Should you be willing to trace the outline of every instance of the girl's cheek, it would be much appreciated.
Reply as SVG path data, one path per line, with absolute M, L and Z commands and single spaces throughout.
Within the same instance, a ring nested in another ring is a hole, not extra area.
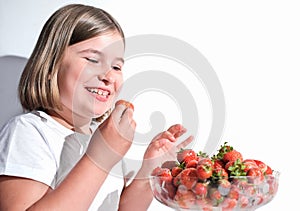
M 116 88 L 119 92 L 121 88 L 123 83 L 123 78 L 121 77 L 118 81 L 117 79 L 116 86 Z

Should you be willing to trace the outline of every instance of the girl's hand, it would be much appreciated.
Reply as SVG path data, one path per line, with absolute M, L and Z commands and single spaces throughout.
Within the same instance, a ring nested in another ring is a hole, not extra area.
M 166 161 L 172 160 L 176 160 L 177 153 L 180 149 L 185 147 L 190 143 L 192 142 L 194 136 L 190 136 L 185 140 L 179 144 L 177 143 L 177 139 L 187 131 L 183 126 L 179 124 L 176 124 L 172 126 L 167 130 L 155 136 L 149 145 L 144 155 L 144 158 L 143 162 L 142 167 L 144 174 L 144 176 L 148 176 L 155 167 L 159 166 Z
M 99 167 L 105 170 L 110 171 L 115 164 L 122 159 L 125 154 L 129 149 L 132 143 L 136 126 L 136 122 L 133 118 L 133 107 L 131 103 L 122 100 L 117 102 L 109 118 L 102 123 L 95 132 L 92 137 L 86 153 L 95 164 Z

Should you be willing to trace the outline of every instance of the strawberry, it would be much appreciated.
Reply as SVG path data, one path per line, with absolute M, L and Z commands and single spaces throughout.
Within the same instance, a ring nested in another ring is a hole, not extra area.
M 213 163 L 213 167 L 216 168 L 224 168 L 225 166 L 224 162 L 221 160 L 219 160 L 212 158 Z
M 192 189 L 192 187 L 196 184 L 198 179 L 197 176 L 197 170 L 194 168 L 187 168 L 183 170 L 177 177 L 179 176 L 180 180 L 180 184 L 184 185 L 188 190 Z
M 207 198 L 199 198 L 197 197 L 195 204 L 195 205 L 198 209 L 196 210 L 209 211 L 213 211 L 214 209 L 213 207 L 210 199 L 206 197 Z
M 206 183 L 198 182 L 197 182 L 195 186 L 194 186 L 192 190 L 193 190 L 193 191 L 197 196 L 197 198 L 204 198 L 206 197 L 208 192 L 207 185 Z
M 243 159 L 243 163 L 245 166 L 245 170 L 246 172 L 250 169 L 254 167 L 258 167 L 256 163 L 253 159 L 245 159 L 244 161 Z
M 174 198 L 177 203 L 181 208 L 185 208 L 187 209 L 195 204 L 196 199 L 196 195 L 190 190 L 186 190 L 188 191 L 180 192 L 182 191 L 177 191 L 175 196 Z
M 177 187 L 181 184 L 181 180 L 180 176 L 181 178 L 180 172 L 178 175 L 173 178 L 173 184 L 176 188 Z
M 168 196 L 164 198 L 169 198 L 173 199 L 175 197 L 176 193 L 176 187 L 172 184 L 174 183 L 166 182 L 168 183 L 164 183 L 164 191 L 166 191 L 167 195 Z
M 259 160 L 254 160 L 254 161 L 264 174 L 267 169 L 268 168 L 266 164 L 263 162 Z
M 212 167 L 213 165 L 213 161 L 209 158 L 203 158 L 198 161 L 198 165 L 204 165 L 208 167 Z
M 177 154 L 177 159 L 179 163 L 183 163 L 181 162 L 187 163 L 191 160 L 196 160 L 198 159 L 197 154 L 194 150 L 190 149 L 181 149 Z
M 222 203 L 222 211 L 232 211 L 233 209 L 234 208 L 235 208 L 237 204 L 237 200 L 232 198 L 225 198 L 223 202 Z
M 216 206 L 220 204 L 222 202 L 224 198 L 221 194 L 217 188 L 213 187 L 209 189 L 209 194 L 208 192 L 210 199 L 211 199 L 214 206 Z
M 242 154 L 236 150 L 232 149 L 234 150 L 228 152 L 223 155 L 223 159 L 224 163 L 226 163 L 232 161 L 236 161 L 238 158 L 241 162 L 243 159 Z
M 175 161 L 165 161 L 161 166 L 161 168 L 166 168 L 170 169 L 176 166 L 177 166 L 177 162 Z
M 236 199 L 237 201 L 239 198 L 239 193 L 240 193 L 239 189 L 236 185 L 232 185 L 232 186 L 228 194 L 227 195 L 228 198 Z
M 244 195 L 241 195 L 240 198 L 239 202 L 240 200 L 240 206 L 241 208 L 245 208 L 248 207 L 249 203 L 250 203 L 248 197 Z
M 154 169 L 151 174 L 153 176 L 159 176 L 161 181 L 170 182 L 172 181 L 173 177 L 172 177 L 170 169 L 166 168 L 164 168 L 158 167 Z
M 228 173 L 224 168 L 216 167 L 218 168 L 213 168 L 212 179 L 213 181 L 217 181 L 221 179 L 228 179 Z
M 196 168 L 198 163 L 198 160 L 189 160 L 186 164 L 186 166 L 184 167 L 189 168 Z
M 204 181 L 212 176 L 212 166 L 210 165 L 201 164 L 197 166 L 196 171 L 199 179 L 203 181 Z
M 176 166 L 172 168 L 171 170 L 171 174 L 174 178 L 175 177 L 184 169 L 179 166 Z
M 262 182 L 264 179 L 264 175 L 260 168 L 256 167 L 258 168 L 252 168 L 248 170 L 247 174 L 249 182 L 252 183 L 256 184 Z
M 270 166 L 267 165 L 267 168 L 265 172 L 263 173 L 266 175 L 272 175 L 273 171 Z

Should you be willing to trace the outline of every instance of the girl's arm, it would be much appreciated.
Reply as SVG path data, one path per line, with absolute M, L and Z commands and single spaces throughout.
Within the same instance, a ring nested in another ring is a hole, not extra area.
M 45 184 L 29 179 L 17 177 L 5 176 L 0 177 L 0 211 L 21 210 L 87 210 L 104 181 L 107 176 L 107 173 L 96 166 L 87 156 L 83 156 L 81 160 L 77 164 L 56 190 L 52 190 Z
M 141 168 L 133 180 L 122 192 L 119 207 L 119 211 L 128 211 L 126 210 L 135 211 L 146 211 L 150 205 L 153 199 L 153 196 L 149 181 L 149 177 L 151 173 L 154 168 L 161 165 L 164 161 L 171 160 L 175 160 L 176 156 L 176 152 L 183 148 L 193 141 L 193 137 L 191 136 L 184 141 L 178 145 L 176 145 L 176 139 L 186 132 L 186 129 L 181 125 L 177 124 L 172 126 L 167 130 L 157 135 L 151 142 L 146 151 L 144 155 L 144 159 Z

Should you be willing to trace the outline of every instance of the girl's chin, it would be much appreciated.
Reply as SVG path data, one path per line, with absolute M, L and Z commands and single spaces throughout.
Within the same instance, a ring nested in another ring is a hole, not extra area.
M 102 119 L 106 118 L 110 115 L 111 111 L 112 110 L 109 110 L 107 111 L 103 113 L 104 112 L 95 113 L 94 115 L 94 119 Z

